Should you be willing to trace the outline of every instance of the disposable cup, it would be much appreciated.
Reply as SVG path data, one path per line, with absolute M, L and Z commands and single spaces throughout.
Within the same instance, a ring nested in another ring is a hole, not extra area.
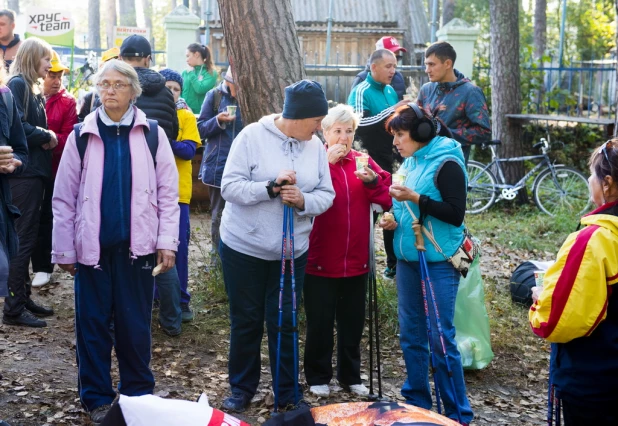
M 370 157 L 364 156 L 360 156 L 355 158 L 356 162 L 356 167 L 358 171 L 360 171 L 364 170 L 364 167 L 368 165 L 368 158 Z
M 227 108 L 227 112 L 230 117 L 235 117 L 236 113 L 237 106 L 235 105 L 228 105 Z
M 400 186 L 405 184 L 405 182 L 406 176 L 402 174 L 396 173 L 392 175 L 392 185 L 396 185 Z

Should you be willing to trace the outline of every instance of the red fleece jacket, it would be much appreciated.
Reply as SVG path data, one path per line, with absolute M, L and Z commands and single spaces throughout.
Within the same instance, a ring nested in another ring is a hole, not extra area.
M 380 205 L 387 212 L 392 207 L 392 200 L 388 192 L 391 182 L 391 175 L 382 169 L 369 157 L 369 165 L 378 175 L 378 182 L 373 185 L 365 185 L 354 173 L 356 166 L 355 158 L 364 154 L 351 150 L 346 156 L 335 164 L 329 164 L 332 182 L 336 194 L 332 207 L 316 218 L 311 232 L 306 273 L 326 277 L 351 277 L 360 275 L 368 272 L 370 204 L 375 203 Z
M 63 151 L 68 137 L 73 130 L 74 125 L 78 122 L 76 104 L 75 98 L 62 87 L 59 92 L 49 97 L 46 101 L 45 107 L 47 116 L 48 128 L 57 134 L 58 144 L 53 152 L 52 163 L 52 176 L 55 178 Z

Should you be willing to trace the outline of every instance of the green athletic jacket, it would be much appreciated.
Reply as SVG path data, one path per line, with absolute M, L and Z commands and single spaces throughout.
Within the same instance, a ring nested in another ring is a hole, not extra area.
M 199 114 L 204 99 L 207 92 L 214 88 L 216 84 L 218 75 L 217 71 L 213 68 L 212 72 L 208 72 L 205 66 L 199 66 L 190 71 L 186 70 L 182 72 L 183 84 L 182 97 L 186 102 L 193 112 L 195 114 Z
M 393 136 L 385 131 L 385 122 L 394 111 L 393 107 L 398 101 L 398 95 L 391 86 L 376 82 L 369 73 L 366 80 L 353 88 L 348 99 L 348 104 L 354 108 L 355 112 L 361 115 L 357 134 L 361 141 L 363 146 L 382 169 L 392 173 L 393 153 Z

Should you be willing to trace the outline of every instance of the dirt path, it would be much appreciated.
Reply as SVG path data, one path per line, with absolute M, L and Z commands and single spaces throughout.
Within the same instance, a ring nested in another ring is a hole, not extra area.
M 0 419 L 5 419 L 12 425 L 88 425 L 88 418 L 81 408 L 77 393 L 72 282 L 66 274 L 57 271 L 54 275 L 55 283 L 34 292 L 34 299 L 44 304 L 53 306 L 56 312 L 45 329 L 30 329 L 0 325 Z M 501 308 L 507 287 L 503 279 L 524 254 L 490 248 L 483 262 L 483 270 L 493 283 L 487 293 L 493 327 L 499 332 L 492 336 L 496 358 L 484 371 L 466 372 L 468 392 L 476 416 L 475 425 L 544 425 L 545 395 L 548 359 L 547 347 L 528 334 L 524 309 L 509 307 Z M 201 271 L 210 247 L 208 235 L 209 215 L 196 213 L 192 218 L 193 240 L 191 247 L 191 267 L 190 288 L 194 296 L 193 305 L 197 319 L 185 327 L 179 338 L 169 338 L 158 329 L 155 312 L 153 323 L 153 352 L 152 367 L 157 381 L 155 391 L 158 396 L 195 400 L 203 391 L 207 394 L 212 405 L 218 407 L 228 391 L 227 358 L 229 335 L 227 311 L 222 288 L 216 277 L 209 277 Z M 401 400 L 399 389 L 405 377 L 405 370 L 397 336 L 384 333 L 382 341 L 384 397 Z M 250 409 L 240 418 L 253 424 L 265 422 L 272 406 L 270 387 L 271 378 L 264 345 L 261 385 Z M 314 405 L 360 400 L 342 391 L 333 393 L 328 400 L 306 397 Z M 368 377 L 367 362 L 364 358 L 362 367 L 364 380 Z M 119 378 L 114 367 L 114 383 Z M 305 342 L 301 335 L 301 351 Z

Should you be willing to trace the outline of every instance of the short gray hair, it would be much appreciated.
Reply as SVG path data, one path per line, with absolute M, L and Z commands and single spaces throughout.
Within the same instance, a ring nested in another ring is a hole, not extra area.
M 374 64 L 383 60 L 384 60 L 385 56 L 389 56 L 396 59 L 396 55 L 391 51 L 386 49 L 379 49 L 375 51 L 374 51 L 370 57 L 370 64 Z
M 322 121 L 322 127 L 324 131 L 328 131 L 334 124 L 339 123 L 346 124 L 351 123 L 354 131 L 357 129 L 360 119 L 360 117 L 356 114 L 351 106 L 344 104 L 338 104 L 338 105 L 330 109 L 325 117 Z
M 94 83 L 98 94 L 100 95 L 98 85 L 103 80 L 103 76 L 109 71 L 116 71 L 118 72 L 127 78 L 133 94 L 137 98 L 142 94 L 142 90 L 137 73 L 132 66 L 122 61 L 115 59 L 105 62 L 103 65 L 94 76 Z

